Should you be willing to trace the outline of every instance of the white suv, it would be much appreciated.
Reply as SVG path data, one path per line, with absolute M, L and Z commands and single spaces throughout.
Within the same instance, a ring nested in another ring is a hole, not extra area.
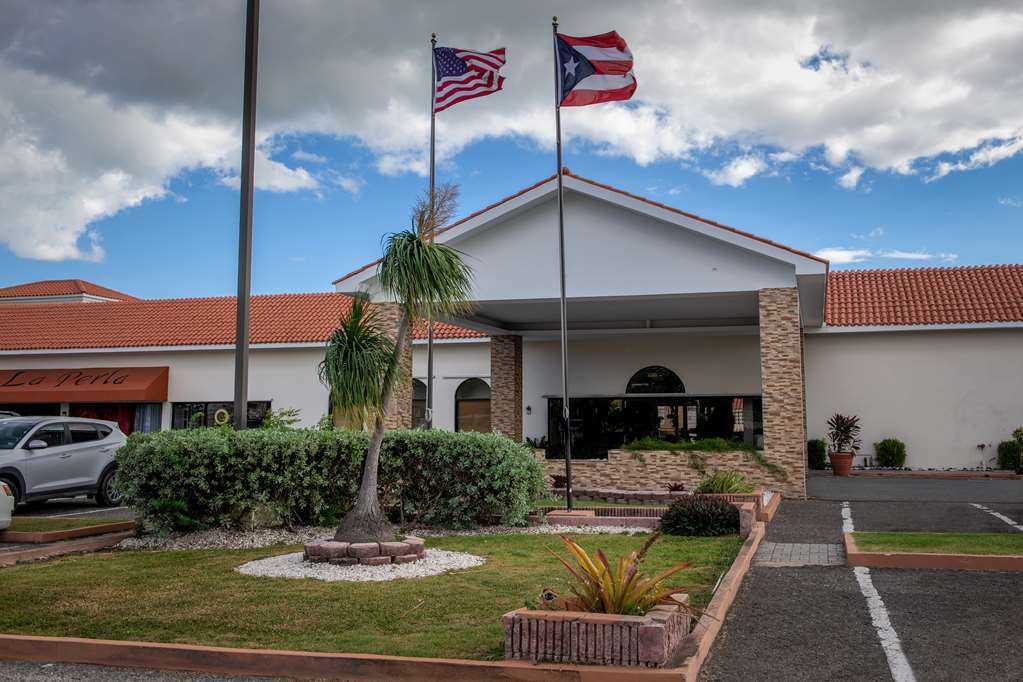
M 0 482 L 10 486 L 17 502 L 33 502 L 84 494 L 94 495 L 100 505 L 117 506 L 122 499 L 113 486 L 115 453 L 127 440 L 115 422 L 67 417 L 0 417 Z

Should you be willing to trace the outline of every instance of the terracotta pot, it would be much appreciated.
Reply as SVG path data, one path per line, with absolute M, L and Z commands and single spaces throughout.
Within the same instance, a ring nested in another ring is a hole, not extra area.
M 839 476 L 849 476 L 852 468 L 854 454 L 850 452 L 830 452 L 829 457 L 834 475 Z

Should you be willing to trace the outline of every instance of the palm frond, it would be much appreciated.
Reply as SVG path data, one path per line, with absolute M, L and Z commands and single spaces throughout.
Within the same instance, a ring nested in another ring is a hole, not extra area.
M 463 260 L 459 252 L 443 244 L 429 242 L 414 231 L 409 230 L 390 234 L 385 237 L 384 254 L 379 270 L 380 283 L 387 292 L 403 305 L 413 318 L 442 318 L 467 313 L 471 308 L 472 270 Z
M 394 342 L 380 327 L 376 310 L 360 297 L 356 297 L 349 313 L 340 319 L 338 328 L 332 334 L 327 344 L 324 359 L 318 367 L 319 379 L 329 390 L 333 408 L 339 417 L 354 424 L 361 425 L 371 416 L 384 408 L 384 389 L 388 378 L 393 372 L 396 357 Z

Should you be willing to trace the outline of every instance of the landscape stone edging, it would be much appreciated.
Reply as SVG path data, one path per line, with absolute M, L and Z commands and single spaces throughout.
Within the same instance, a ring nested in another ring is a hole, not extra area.
M 425 558 L 425 541 L 420 538 L 410 535 L 399 541 L 354 543 L 338 541 L 330 539 L 309 542 L 304 545 L 303 560 L 315 563 L 329 563 L 339 565 L 377 565 L 410 563 Z
M 137 522 L 131 521 L 125 521 L 93 525 L 54 531 L 12 531 L 8 530 L 0 531 L 0 542 L 24 543 L 29 544 L 44 544 L 78 538 L 82 538 L 130 530 L 134 530 Z
M 843 533 L 843 539 L 847 565 L 851 567 L 921 569 L 1008 571 L 1023 571 L 1023 556 L 1013 555 L 994 555 L 948 554 L 901 552 L 873 552 L 859 550 L 852 533 Z

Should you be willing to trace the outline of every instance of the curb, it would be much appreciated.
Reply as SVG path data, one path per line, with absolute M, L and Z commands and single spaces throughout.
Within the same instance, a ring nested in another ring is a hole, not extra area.
M 850 472 L 850 477 L 908 478 L 943 479 L 979 479 L 1002 480 L 1023 480 L 1023 475 L 1007 472 L 995 471 L 960 472 L 896 471 L 854 471 Z
M 675 658 L 680 664 L 679 670 L 684 671 L 686 682 L 696 682 L 701 668 L 707 659 L 714 641 L 722 626 L 728 611 L 735 599 L 743 579 L 750 569 L 754 557 L 766 533 L 765 525 L 761 522 L 756 522 L 728 572 L 724 576 L 714 596 L 691 633 L 683 642 Z
M 133 520 L 123 522 L 114 522 L 55 531 L 22 532 L 18 531 L 0 531 L 0 542 L 5 542 L 35 544 L 43 544 L 78 538 L 95 536 L 124 531 L 134 530 L 136 524 Z
M 982 555 L 893 552 L 867 552 L 859 550 L 852 533 L 844 533 L 843 537 L 848 565 L 875 568 L 932 569 L 1004 571 L 1023 571 L 1023 556 L 1007 555 Z
M 111 534 L 61 542 L 26 549 L 0 553 L 0 567 L 6 567 L 21 563 L 73 553 L 89 552 L 114 546 L 123 540 L 134 535 L 134 531 Z
M 581 682 L 680 681 L 680 670 L 551 664 L 538 665 L 517 661 L 479 661 L 278 650 L 225 648 L 175 644 L 11 635 L 0 635 L 0 660 L 39 662 L 55 662 L 219 674 L 283 677 L 293 679 L 387 680 L 404 679 L 444 682 L 463 680 L 520 680 L 526 682 Z
M 770 501 L 758 512 L 757 521 L 768 523 L 772 521 L 777 512 L 782 500 L 782 494 L 776 491 L 772 496 Z

